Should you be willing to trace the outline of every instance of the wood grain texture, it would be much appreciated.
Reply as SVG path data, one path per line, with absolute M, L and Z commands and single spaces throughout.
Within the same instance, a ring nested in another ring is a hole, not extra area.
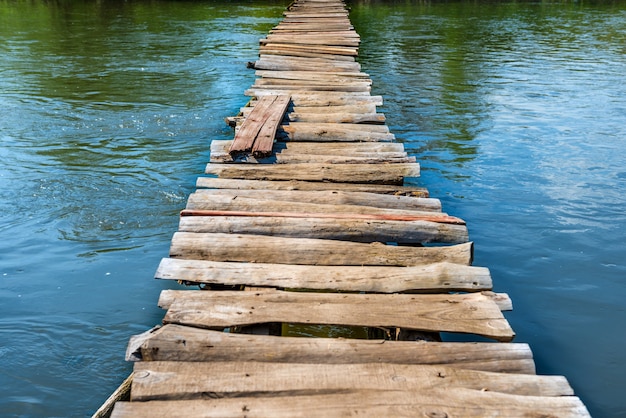
M 291 91 L 292 102 L 296 106 L 305 106 L 309 107 L 316 106 L 343 106 L 366 105 L 373 104 L 380 107 L 383 103 L 383 96 L 373 96 L 365 93 L 355 92 L 357 93 L 343 92 L 322 92 L 300 91 Z M 255 89 L 249 89 L 244 93 L 248 96 L 259 97 L 278 93 L 271 90 Z
M 474 343 L 418 342 L 324 338 L 281 337 L 227 333 L 177 325 L 169 324 L 157 330 L 149 332 L 139 350 L 143 361 L 203 361 L 210 362 L 233 361 L 250 361 L 292 363 L 329 364 L 378 363 L 446 365 L 458 368 L 508 373 L 535 374 L 535 369 L 532 353 L 528 345 L 520 343 Z
M 206 291 L 166 291 L 161 292 L 159 305 L 168 309 L 163 322 L 214 329 L 219 329 L 233 326 L 277 322 L 374 327 L 394 327 L 433 332 L 453 332 L 479 335 L 505 342 L 511 341 L 515 334 L 503 316 L 497 304 L 489 297 L 479 293 L 446 295 L 368 294 L 306 293 L 272 291 L 268 292 Z
M 258 198 L 239 196 L 234 198 L 228 195 L 220 194 L 205 195 L 195 193 L 189 196 L 186 210 L 205 211 L 236 211 L 259 212 L 290 213 L 294 216 L 305 216 L 305 214 L 327 214 L 336 217 L 340 214 L 350 217 L 358 214 L 382 216 L 388 219 L 395 216 L 399 220 L 428 220 L 436 222 L 444 222 L 459 223 L 456 218 L 451 217 L 441 212 L 381 208 L 372 206 L 305 203 L 277 200 L 265 198 L 259 193 Z
M 384 166 L 369 164 L 319 164 L 315 163 L 258 165 L 253 166 L 247 165 L 215 164 L 208 163 L 204 173 L 217 175 L 223 178 L 255 180 L 276 180 L 280 181 L 287 180 L 312 181 L 327 182 L 393 184 L 402 185 L 406 177 L 418 177 L 420 173 L 419 163 L 409 163 L 385 164 Z
M 112 418 L 127 418 L 141 416 L 158 418 L 175 416 L 196 417 L 238 417 L 247 416 L 284 418 L 299 417 L 320 417 L 329 418 L 354 416 L 378 418 L 387 416 L 396 417 L 427 417 L 496 418 L 561 417 L 574 418 L 591 417 L 579 398 L 570 396 L 560 397 L 525 396 L 464 389 L 446 389 L 414 392 L 398 391 L 356 390 L 338 394 L 321 394 L 305 396 L 279 397 L 250 397 L 203 400 L 158 401 L 142 402 L 119 402 L 113 412 Z
M 310 238 L 364 242 L 375 242 L 407 244 L 443 243 L 454 244 L 466 243 L 469 239 L 467 226 L 452 224 L 423 221 L 406 221 L 309 217 L 299 218 L 293 217 L 247 216 L 186 216 L 179 219 L 179 231 L 183 232 L 206 233 L 223 233 L 265 235 L 299 238 L 305 237 Z
M 306 202 L 313 204 L 342 205 L 374 207 L 388 209 L 411 210 L 435 213 L 441 213 L 441 203 L 439 199 L 429 198 L 421 198 L 409 196 L 380 194 L 363 192 L 330 191 L 272 190 L 266 190 L 261 193 L 265 199 L 295 203 Z M 244 190 L 202 189 L 193 194 L 193 200 L 198 202 L 210 199 L 216 196 L 224 196 L 235 200 L 242 197 L 251 198 L 258 198 L 260 193 L 254 190 Z
M 183 232 L 176 232 L 173 237 L 170 252 L 171 257 L 176 258 L 221 261 L 246 262 L 260 262 L 286 264 L 315 265 L 390 266 L 414 266 L 442 262 L 448 262 L 466 265 L 471 264 L 473 255 L 473 243 L 468 243 L 451 246 L 425 247 L 395 246 L 378 243 L 368 244 L 333 240 L 230 234 L 203 234 Z
M 492 282 L 488 268 L 466 266 L 450 263 L 439 263 L 422 266 L 408 267 L 346 266 L 323 266 L 289 265 L 261 263 L 222 262 L 202 260 L 189 260 L 170 258 L 164 258 L 159 265 L 154 278 L 174 280 L 191 283 L 260 286 L 325 290 L 376 292 L 384 293 L 436 291 L 442 292 L 455 291 L 464 291 L 471 292 L 492 289 Z
M 248 152 L 252 150 L 253 145 L 260 130 L 267 119 L 271 114 L 272 105 L 276 100 L 278 96 L 264 96 L 259 101 L 236 134 L 233 141 L 230 146 L 229 153 L 234 154 L 244 152 Z
M 218 189 L 223 190 L 261 190 L 265 191 L 272 190 L 292 191 L 296 190 L 303 191 L 329 191 L 358 192 L 399 196 L 416 197 L 429 197 L 428 190 L 422 187 L 372 184 L 346 183 L 331 183 L 300 181 L 295 180 L 273 181 L 250 180 L 238 179 L 228 179 L 209 177 L 199 177 L 196 182 L 196 187 L 200 190 Z
M 497 373 L 428 365 L 382 364 L 371 363 L 353 364 L 318 365 L 291 363 L 244 362 L 200 363 L 196 362 L 136 362 L 134 366 L 134 377 L 131 392 L 131 401 L 141 401 L 165 399 L 200 399 L 210 393 L 217 397 L 235 397 L 250 394 L 263 397 L 293 395 L 305 395 L 339 393 L 352 390 L 405 390 L 409 392 L 462 389 L 523 396 L 542 397 L 572 396 L 572 390 L 564 377 Z
M 323 142 L 327 141 L 346 142 L 368 142 L 391 141 L 395 140 L 395 136 L 391 133 L 386 125 L 372 125 L 341 123 L 318 123 L 294 122 L 287 125 L 281 125 L 276 138 L 287 141 L 306 141 Z

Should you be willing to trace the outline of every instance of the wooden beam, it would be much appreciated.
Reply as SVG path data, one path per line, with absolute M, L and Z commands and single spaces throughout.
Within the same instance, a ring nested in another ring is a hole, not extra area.
M 157 401 L 143 402 L 119 402 L 113 412 L 113 418 L 134 418 L 138 416 L 161 418 L 176 416 L 194 417 L 237 417 L 242 415 L 284 418 L 290 417 L 335 418 L 353 416 L 376 418 L 385 416 L 402 417 L 424 417 L 497 418 L 501 417 L 520 418 L 535 416 L 581 418 L 591 417 L 579 398 L 571 396 L 561 397 L 525 396 L 475 390 L 455 389 L 441 389 L 428 391 L 411 391 L 351 390 L 341 394 L 321 394 L 284 397 L 249 397 L 202 400 Z
M 204 173 L 217 175 L 222 178 L 253 180 L 271 180 L 286 181 L 291 180 L 342 183 L 369 183 L 402 185 L 406 177 L 418 177 L 420 173 L 420 166 L 416 163 L 402 163 L 386 164 L 382 167 L 375 164 L 328 164 L 310 163 L 294 164 L 246 165 L 214 164 L 208 163 Z
M 362 242 L 394 242 L 400 244 L 444 243 L 455 244 L 463 243 L 468 241 L 468 231 L 465 225 L 448 224 L 425 221 L 411 221 L 351 219 L 313 217 L 298 218 L 292 217 L 247 216 L 186 216 L 180 218 L 179 231 L 199 233 L 225 233 L 282 236 L 295 238 L 299 237 Z
M 218 261 L 251 262 L 260 262 L 284 264 L 316 265 L 391 266 L 415 266 L 440 262 L 449 262 L 466 265 L 471 265 L 473 254 L 473 244 L 468 243 L 451 246 L 423 247 L 398 246 L 375 243 L 370 244 L 342 241 L 302 238 L 288 238 L 272 236 L 207 233 L 176 232 L 173 237 L 170 252 L 170 257 L 179 258 Z
M 211 362 L 234 361 L 252 361 L 286 363 L 333 364 L 376 363 L 439 365 L 447 365 L 457 368 L 507 373 L 536 374 L 532 353 L 528 345 L 521 343 L 463 343 L 419 342 L 325 338 L 254 336 L 222 332 L 169 324 L 148 334 L 139 350 L 142 361 L 196 361 Z
M 407 399 L 417 392 L 460 390 L 537 397 L 555 397 L 572 395 L 572 390 L 565 378 L 558 376 L 544 376 L 496 373 L 452 368 L 443 366 L 388 364 L 359 364 L 317 365 L 307 364 L 250 362 L 191 363 L 187 362 L 139 362 L 134 365 L 135 376 L 131 392 L 131 401 L 143 401 L 165 399 L 201 399 L 212 393 L 216 397 L 259 396 L 266 399 L 273 396 L 316 395 L 349 392 L 353 390 L 405 390 Z M 289 398 L 283 398 L 284 403 Z
M 163 322 L 168 323 L 214 329 L 273 322 L 349 326 L 378 327 L 396 327 L 431 332 L 445 332 L 474 334 L 507 342 L 512 340 L 515 335 L 496 303 L 489 297 L 479 293 L 446 295 L 404 294 L 353 294 L 285 292 L 273 291 L 268 292 L 206 291 L 166 291 L 161 292 L 159 305 L 168 309 Z
M 287 191 L 291 190 L 308 191 L 336 191 L 359 192 L 377 194 L 384 194 L 397 196 L 418 197 L 429 197 L 427 189 L 420 187 L 403 186 L 372 184 L 344 183 L 331 183 L 300 181 L 293 180 L 277 181 L 248 180 L 216 178 L 208 177 L 199 177 L 196 182 L 196 187 L 200 190 L 208 190 L 212 189 L 227 190 L 280 190 Z
M 284 288 L 297 288 L 323 290 L 391 293 L 406 292 L 440 292 L 461 291 L 472 292 L 492 289 L 491 277 L 488 269 L 483 267 L 472 267 L 450 263 L 437 263 L 428 265 L 411 267 L 343 266 L 317 266 L 207 261 L 203 260 L 188 260 L 172 258 L 163 258 L 154 278 L 174 280 L 196 284 L 221 284 L 231 286 L 243 285 L 250 286 L 266 286 Z

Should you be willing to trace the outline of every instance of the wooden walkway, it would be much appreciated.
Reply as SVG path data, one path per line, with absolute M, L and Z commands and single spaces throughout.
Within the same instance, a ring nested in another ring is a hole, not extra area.
M 240 115 L 229 120 L 237 128 L 233 141 L 212 141 L 208 177 L 198 179 L 196 192 L 190 196 L 171 244 L 170 257 L 162 260 L 155 277 L 198 286 L 203 290 L 163 291 L 158 303 L 166 311 L 162 326 L 131 338 L 127 358 L 135 362 L 129 401 L 115 403 L 113 417 L 312 416 L 422 416 L 577 417 L 589 414 L 563 376 L 537 376 L 529 345 L 511 342 L 515 335 L 502 312 L 513 308 L 507 295 L 493 293 L 489 269 L 472 265 L 472 246 L 465 221 L 442 212 L 441 203 L 422 188 L 403 185 L 406 178 L 419 176 L 419 166 L 385 125 L 385 115 L 376 111 L 383 98 L 370 95 L 372 81 L 355 60 L 360 42 L 341 0 L 296 0 L 284 14 L 284 19 L 260 43 L 260 58 L 252 64 L 258 77 L 246 94 L 252 98 Z M 472 342 L 441 342 L 441 332 L 467 334 Z

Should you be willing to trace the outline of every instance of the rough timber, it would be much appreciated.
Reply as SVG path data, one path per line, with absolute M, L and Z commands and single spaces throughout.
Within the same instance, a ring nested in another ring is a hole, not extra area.
M 515 334 L 501 312 L 513 308 L 507 295 L 493 293 L 489 269 L 472 266 L 472 247 L 465 222 L 441 212 L 441 204 L 422 188 L 405 185 L 405 179 L 419 176 L 419 166 L 384 124 L 386 116 L 376 111 L 383 98 L 370 95 L 372 82 L 356 61 L 359 40 L 341 0 L 296 0 L 284 14 L 284 20 L 260 41 L 260 59 L 249 65 L 257 70 L 257 80 L 246 92 L 252 99 L 239 115 L 229 120 L 236 130 L 234 141 L 214 141 L 206 173 L 213 176 L 198 179 L 198 191 L 191 195 L 172 243 L 170 257 L 162 260 L 155 277 L 200 286 L 202 290 L 163 291 L 158 304 L 166 311 L 162 326 L 131 338 L 127 358 L 136 362 L 128 401 L 116 401 L 112 414 L 116 417 L 215 416 L 506 416 L 589 416 L 563 376 L 537 376 L 529 346 L 511 342 Z M 294 330 L 324 325 L 332 327 L 325 337 L 293 337 Z M 479 336 L 480 342 L 441 342 L 441 332 Z M 370 339 L 332 338 L 341 330 L 361 333 Z

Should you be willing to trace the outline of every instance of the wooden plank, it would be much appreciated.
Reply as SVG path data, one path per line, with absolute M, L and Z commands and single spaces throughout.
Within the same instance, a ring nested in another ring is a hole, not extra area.
M 368 91 L 372 83 L 367 80 L 356 80 L 347 78 L 345 79 L 338 78 L 323 80 L 301 80 L 278 78 L 258 78 L 252 88 L 270 88 L 274 86 L 277 88 L 282 88 L 281 86 L 292 88 L 300 87 L 302 89 L 313 89 L 317 87 L 333 87 L 338 88 L 344 86 L 354 88 L 354 91 Z M 363 90 L 356 90 L 357 88 Z
M 260 54 L 260 58 L 273 57 L 276 59 L 289 58 L 302 58 L 306 59 L 317 58 L 327 60 L 332 60 L 335 62 L 344 62 L 349 64 L 355 62 L 355 56 L 310 52 L 302 50 L 280 49 L 261 48 Z
M 241 210 L 236 210 L 232 207 L 227 209 L 218 207 L 217 209 L 185 209 L 180 212 L 180 217 L 256 217 L 279 218 L 307 218 L 353 220 L 378 221 L 392 221 L 407 222 L 422 221 L 436 223 L 455 225 L 466 225 L 465 221 L 459 218 L 440 213 L 423 213 L 419 214 L 413 213 L 386 213 L 386 210 L 379 213 L 356 213 L 353 211 L 347 211 L 343 213 L 331 212 L 324 210 L 317 212 L 301 212 L 295 209 L 295 204 L 288 201 L 286 211 L 270 211 L 265 207 L 255 207 L 248 205 L 242 205 Z M 268 206 L 274 203 L 270 201 L 257 199 L 260 203 Z M 310 208 L 323 208 L 330 205 L 311 205 Z M 256 199 L 249 199 L 250 202 Z M 282 208 L 281 204 L 277 209 Z
M 304 38 L 300 36 L 292 35 L 285 35 L 276 34 L 272 35 L 269 35 L 265 38 L 259 40 L 260 45 L 265 45 L 271 42 L 276 42 L 292 44 L 296 45 L 300 44 L 337 46 L 358 47 L 360 44 L 360 39 L 356 38 L 352 38 L 326 35 L 322 36 L 308 36 Z
M 346 17 L 350 16 L 348 11 L 325 12 L 295 12 L 285 11 L 282 15 L 286 17 L 293 16 L 299 16 L 315 18 L 316 17 Z
M 347 183 L 331 183 L 313 182 L 292 180 L 278 181 L 244 180 L 207 177 L 199 177 L 196 182 L 196 187 L 201 190 L 207 189 L 258 190 L 275 190 L 292 191 L 296 190 L 305 191 L 337 191 L 358 192 L 378 194 L 385 194 L 398 196 L 425 197 L 429 196 L 428 190 L 421 187 L 369 184 Z
M 479 391 L 522 396 L 541 397 L 571 396 L 573 391 L 563 376 L 545 376 L 497 373 L 453 368 L 442 366 L 390 364 L 352 364 L 320 365 L 287 363 L 243 362 L 200 363 L 196 362 L 136 362 L 134 366 L 134 377 L 131 393 L 131 401 L 143 401 L 165 399 L 201 399 L 211 393 L 215 397 L 258 396 L 262 397 L 338 393 L 353 390 L 366 389 L 383 391 L 392 390 L 404 390 L 414 393 L 420 391 L 465 389 L 475 392 Z
M 303 324 L 376 327 L 394 327 L 431 332 L 445 332 L 474 334 L 507 342 L 511 341 L 515 335 L 496 303 L 489 297 L 479 293 L 446 295 L 404 294 L 353 294 L 285 292 L 275 291 L 266 292 L 208 291 L 166 291 L 162 292 L 158 305 L 169 308 L 162 322 L 213 329 L 276 322 Z
M 367 93 L 361 92 L 323 92 L 291 91 L 292 102 L 297 106 L 321 106 L 373 104 L 380 107 L 383 103 L 382 96 L 372 96 Z M 260 89 L 257 91 L 247 90 L 246 93 L 248 96 L 261 97 L 265 95 L 271 95 L 273 91 Z
M 373 164 L 319 164 L 313 163 L 291 164 L 257 165 L 253 166 L 242 165 L 214 164 L 208 163 L 204 173 L 217 175 L 222 178 L 256 180 L 276 180 L 280 181 L 287 180 L 312 181 L 342 183 L 373 183 L 402 185 L 406 177 L 419 177 L 419 163 L 409 163 L 387 164 L 383 167 Z
M 92 416 L 92 418 L 106 418 L 110 417 L 116 403 L 122 401 L 126 401 L 130 399 L 130 392 L 132 381 L 133 374 L 131 373 L 120 385 L 105 401 Z
M 260 70 L 287 71 L 331 71 L 336 72 L 340 71 L 353 72 L 359 72 L 361 67 L 359 63 L 348 61 L 336 61 L 332 62 L 328 60 L 307 63 L 300 60 L 290 59 L 278 59 L 274 58 L 270 55 L 266 55 L 253 63 L 248 65 L 252 67 L 252 68 Z
M 324 27 L 314 23 L 281 23 L 269 32 L 272 33 L 277 33 L 282 31 L 301 32 L 316 32 L 337 31 L 352 30 L 353 26 L 348 23 L 337 23 L 324 25 Z
M 572 396 L 562 397 L 538 397 L 514 395 L 461 389 L 441 390 L 407 392 L 403 391 L 381 391 L 373 390 L 351 391 L 340 394 L 319 394 L 306 396 L 274 397 L 247 397 L 204 400 L 155 401 L 143 402 L 118 402 L 113 412 L 112 418 L 134 418 L 138 416 L 147 416 L 155 418 L 178 416 L 192 417 L 241 417 L 243 412 L 247 416 L 328 418 L 353 416 L 379 418 L 384 416 L 403 417 L 442 417 L 527 418 L 532 416 L 581 418 L 590 416 L 580 399 Z
M 179 231 L 184 232 L 207 233 L 226 233 L 279 236 L 296 238 L 300 237 L 361 242 L 392 242 L 403 244 L 445 243 L 456 244 L 468 242 L 468 231 L 465 225 L 448 224 L 425 221 L 399 221 L 329 218 L 323 218 L 311 213 L 311 217 L 304 218 L 290 217 L 242 216 L 185 216 L 180 218 Z
M 303 71 L 280 71 L 258 70 L 254 73 L 257 77 L 278 79 L 307 80 L 366 80 L 371 81 L 368 74 L 361 72 L 350 73 L 348 72 L 325 72 Z
M 396 136 L 389 132 L 389 128 L 385 125 L 371 125 L 340 123 L 315 123 L 295 122 L 288 125 L 281 125 L 281 126 L 276 138 L 287 141 L 307 141 L 322 142 L 326 141 L 347 142 L 394 141 Z
M 434 247 L 417 247 L 385 245 L 380 243 L 369 244 L 330 240 L 230 234 L 205 234 L 178 232 L 173 235 L 169 256 L 176 258 L 221 261 L 246 262 L 260 262 L 284 264 L 317 265 L 388 266 L 415 266 L 440 262 L 447 262 L 470 265 L 473 257 L 473 243 L 466 243 L 452 246 Z
M 281 95 L 276 97 L 275 101 L 272 104 L 271 111 L 260 129 L 252 147 L 252 153 L 256 158 L 265 157 L 271 155 L 274 141 L 278 127 L 282 120 L 290 101 L 290 96 L 286 95 Z
M 284 95 L 291 91 L 299 91 L 303 90 L 314 91 L 353 92 L 368 92 L 372 89 L 370 86 L 364 83 L 359 84 L 355 83 L 349 84 L 325 84 L 319 85 L 314 83 L 298 84 L 290 83 L 278 85 L 279 84 L 265 85 L 261 83 L 256 83 L 249 89 L 253 91 L 265 89 L 275 91 L 281 91 Z
M 442 212 L 390 209 L 372 206 L 350 205 L 341 205 L 310 203 L 305 203 L 294 201 L 281 201 L 259 195 L 258 198 L 238 196 L 232 193 L 217 194 L 208 194 L 200 192 L 189 195 L 186 211 L 215 211 L 256 212 L 293 213 L 294 217 L 300 214 L 327 214 L 334 217 L 346 217 L 353 220 L 354 215 L 376 215 L 372 219 L 384 217 L 385 219 L 408 220 L 426 220 L 437 222 L 462 224 L 458 218 L 450 217 Z
M 375 292 L 384 293 L 437 291 L 441 292 L 458 291 L 472 292 L 491 289 L 492 285 L 491 277 L 488 269 L 483 267 L 473 267 L 450 263 L 437 263 L 423 266 L 409 267 L 345 266 L 316 266 L 225 262 L 163 258 L 154 278 L 181 281 L 187 283 L 194 283 L 258 286 L 268 286 L 282 288 L 300 288 L 322 290 Z
M 227 152 L 211 152 L 210 163 L 227 163 L 250 164 L 296 164 L 305 163 L 328 164 L 374 164 L 397 163 L 413 163 L 416 161 L 415 157 L 393 155 L 389 156 L 385 155 L 361 156 L 342 156 L 307 154 L 299 154 L 286 153 L 288 154 L 277 153 L 272 156 L 264 158 L 258 158 L 248 155 L 241 155 L 233 157 Z
M 458 368 L 509 373 L 536 374 L 532 353 L 528 345 L 520 343 L 463 343 L 417 342 L 349 339 L 255 336 L 222 332 L 169 324 L 157 330 L 149 332 L 138 352 L 143 361 L 203 361 L 210 362 L 233 361 L 247 361 L 324 364 L 385 363 L 436 365 L 448 365 Z
M 288 148 L 286 144 L 304 144 L 313 145 L 312 143 L 292 142 L 287 143 L 283 142 L 275 142 L 272 150 L 273 154 L 265 158 L 256 158 L 250 155 L 232 156 L 228 152 L 232 141 L 223 141 L 213 140 L 211 144 L 210 163 L 236 163 L 270 164 L 277 163 L 281 164 L 290 163 L 314 163 L 337 164 L 364 163 L 373 164 L 396 163 L 412 163 L 416 161 L 415 157 L 410 157 L 404 152 L 379 152 L 373 151 L 368 153 L 355 151 L 351 152 L 347 149 L 335 148 L 336 152 L 325 147 L 310 148 L 310 152 L 294 152 L 294 148 Z M 342 152 L 347 155 L 341 155 Z
M 371 124 L 384 124 L 386 120 L 385 114 L 375 113 L 366 114 L 358 113 L 349 113 L 327 114 L 311 114 L 291 112 L 287 115 L 289 122 L 325 123 L 335 123 L 358 124 L 366 123 Z
M 294 155 L 307 154 L 342 156 L 352 156 L 391 155 L 399 157 L 403 157 L 407 156 L 402 143 L 390 143 L 386 142 L 380 143 L 373 142 L 355 143 L 330 143 L 319 144 L 300 142 L 283 142 L 274 144 L 274 151 L 277 153 Z M 225 152 L 233 141 L 231 140 L 213 140 L 211 143 L 211 152 Z
M 277 96 L 263 96 L 259 101 L 251 113 L 246 119 L 236 134 L 230 148 L 229 153 L 234 154 L 251 151 L 256 138 L 263 125 L 268 118 L 272 116 L 272 104 L 277 100 Z
M 354 47 L 313 44 L 292 44 L 273 41 L 269 41 L 262 44 L 260 47 L 261 54 L 263 54 L 265 50 L 280 50 L 303 51 L 307 51 L 311 53 L 336 55 L 357 56 L 358 54 L 358 48 Z
M 371 103 L 359 105 L 330 106 L 328 105 L 316 106 L 293 106 L 293 112 L 303 114 L 322 114 L 345 113 L 376 113 L 377 109 L 375 104 Z M 401 145 L 403 148 L 403 144 L 398 144 Z
M 263 192 L 265 199 L 298 203 L 303 202 L 314 204 L 345 205 L 356 205 L 389 209 L 437 212 L 441 212 L 441 204 L 440 199 L 411 197 L 398 195 L 382 195 L 373 193 L 361 192 L 322 191 L 280 190 L 267 190 Z M 234 200 L 243 197 L 255 199 L 259 197 L 258 191 L 248 190 L 222 190 L 200 189 L 190 196 L 191 201 L 196 202 L 210 199 L 214 196 L 227 196 Z

